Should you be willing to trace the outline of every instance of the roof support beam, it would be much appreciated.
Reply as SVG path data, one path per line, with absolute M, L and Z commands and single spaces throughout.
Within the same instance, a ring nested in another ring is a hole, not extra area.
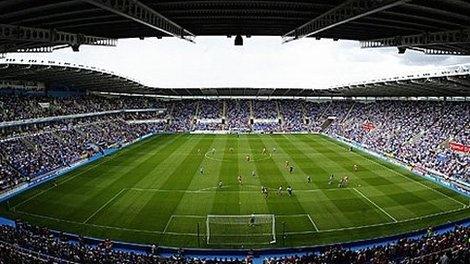
M 99 7 L 147 26 L 169 35 L 192 42 L 194 42 L 195 35 L 157 12 L 139 1 L 135 0 L 122 0 L 118 1 L 108 0 L 81 0 L 83 1 Z
M 349 0 L 344 3 L 321 15 L 295 29 L 290 31 L 282 36 L 284 43 L 311 36 L 326 30 L 340 25 L 381 11 L 403 4 L 412 0 Z
M 38 48 L 36 43 L 34 50 L 29 48 L 15 45 L 10 45 L 2 46 L 0 53 L 13 52 L 52 52 L 52 46 L 65 45 L 71 46 L 77 52 L 80 45 L 111 46 L 116 46 L 117 40 L 113 39 L 99 37 L 89 36 L 81 34 L 77 34 L 54 30 L 36 28 L 4 24 L 0 24 L 0 39 L 13 41 L 37 43 L 43 46 Z
M 450 81 L 459 85 L 464 86 L 467 88 L 470 88 L 470 81 L 466 79 L 462 78 L 460 78 L 452 76 L 447 76 L 449 77 L 446 77 L 448 81 Z
M 410 80 L 410 83 L 408 84 L 403 85 L 403 87 L 410 87 L 416 89 L 421 93 L 424 93 L 430 96 L 441 96 L 443 93 L 443 91 L 449 91 L 446 89 L 435 89 L 437 88 L 429 84 L 429 83 L 417 81 L 418 80 Z
M 456 50 L 445 50 L 433 48 L 427 49 L 415 48 L 411 48 L 414 50 L 420 51 L 427 55 L 461 55 L 466 56 L 470 55 L 470 50 L 468 51 L 461 51 L 460 49 Z
M 433 54 L 437 55 L 441 54 L 446 55 L 470 55 L 470 50 L 466 50 L 456 47 L 454 48 L 450 45 L 457 44 L 470 44 L 470 28 L 466 28 L 461 30 L 443 31 L 430 33 L 426 33 L 406 36 L 400 36 L 388 38 L 361 41 L 361 48 L 374 48 L 393 47 L 397 47 L 402 54 L 407 49 L 413 49 L 425 52 L 427 54 Z M 452 50 L 443 50 L 432 48 L 436 46 L 446 46 Z

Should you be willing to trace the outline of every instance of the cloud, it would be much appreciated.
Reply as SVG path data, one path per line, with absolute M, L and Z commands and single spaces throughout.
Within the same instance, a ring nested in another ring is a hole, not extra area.
M 401 63 L 405 65 L 410 65 L 415 66 L 419 65 L 426 66 L 451 65 L 470 63 L 470 58 L 467 56 L 453 56 L 431 55 L 427 55 L 423 56 L 423 54 L 417 51 L 407 50 L 404 56 L 401 57 Z
M 120 40 L 116 48 L 86 46 L 82 47 L 80 53 L 73 52 L 69 49 L 57 51 L 51 54 L 28 54 L 8 55 L 11 57 L 34 58 L 84 64 L 108 69 L 139 80 L 148 85 L 160 87 L 285 87 L 322 88 L 351 82 L 405 74 L 411 71 L 429 70 L 435 67 L 470 62 L 465 57 L 429 56 L 410 51 L 403 55 L 398 55 L 396 49 L 361 49 L 359 42 L 305 39 L 282 45 L 280 37 L 254 37 L 244 40 L 244 47 L 234 47 L 232 39 L 221 37 L 198 37 L 196 44 L 169 38 L 158 40 L 153 38 L 144 40 L 132 39 Z

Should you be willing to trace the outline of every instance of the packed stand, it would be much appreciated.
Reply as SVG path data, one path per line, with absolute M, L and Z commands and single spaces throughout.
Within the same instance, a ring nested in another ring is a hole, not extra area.
M 144 125 L 153 127 L 153 130 L 161 132 L 165 132 L 167 129 L 169 117 L 167 112 L 163 112 L 148 111 L 144 112 L 129 113 L 121 114 L 121 118 L 131 125 L 136 126 L 144 126 Z
M 62 98 L 45 96 L 10 95 L 6 96 L 0 96 L 0 121 L 7 121 L 38 118 L 53 116 L 57 116 L 79 114 L 114 110 L 131 109 L 140 109 L 157 108 L 164 107 L 159 100 L 139 97 L 120 97 L 118 101 L 113 97 L 90 96 L 72 97 L 66 97 Z
M 389 154 L 396 155 L 398 151 L 396 146 L 411 139 L 413 136 L 418 134 L 425 124 L 429 124 L 435 122 L 436 117 L 432 114 L 435 110 L 436 103 L 420 102 L 405 102 L 383 101 L 372 103 L 356 103 L 350 113 L 346 120 L 335 122 L 332 127 L 332 131 L 339 131 L 344 134 L 348 138 L 375 149 L 378 149 Z M 370 130 L 364 128 L 365 122 L 372 126 Z
M 222 123 L 214 122 L 210 122 L 206 123 L 202 122 L 197 122 L 194 129 L 196 131 L 220 131 L 224 129 L 224 125 Z
M 470 122 L 468 122 L 465 128 L 455 136 L 452 140 L 454 142 L 462 144 L 466 146 L 470 146 Z
M 221 118 L 222 114 L 223 104 L 223 102 L 218 100 L 207 100 L 203 101 L 198 101 L 198 107 L 199 111 L 198 116 L 199 119 L 216 119 Z
M 20 134 L 9 131 L 16 136 L 0 140 L 0 155 L 2 159 L 0 173 L 0 189 L 10 188 L 15 185 L 61 168 L 65 168 L 82 159 L 87 158 L 108 148 L 128 143 L 145 135 L 153 133 L 160 129 L 159 124 L 149 123 L 130 123 L 120 118 L 106 115 L 62 121 L 45 126 L 38 127 L 32 134 Z
M 350 264 L 395 263 L 424 264 L 430 263 L 451 264 L 464 264 L 469 263 L 470 259 L 469 243 L 470 235 L 470 228 L 466 227 L 455 227 L 455 229 L 446 233 L 438 235 L 429 234 L 424 237 L 416 239 L 402 239 L 394 243 L 360 250 L 352 250 L 336 246 L 327 247 L 319 252 L 309 254 L 301 256 L 292 256 L 277 258 L 265 259 L 264 264 L 293 264 L 316 263 L 326 263 L 335 264 L 346 263 Z
M 350 113 L 354 108 L 355 103 L 351 101 L 332 101 L 330 104 L 325 107 L 321 113 L 321 117 L 317 118 L 317 121 L 322 122 L 323 122 L 329 117 L 334 117 L 337 122 L 342 122 Z M 324 104 L 320 104 L 323 105 L 324 107 Z
M 341 136 L 413 166 L 431 169 L 463 182 L 470 182 L 470 155 L 451 151 L 448 146 L 452 141 L 468 146 L 470 134 L 470 104 L 466 102 L 416 101 L 387 101 L 365 102 L 337 101 L 322 103 L 308 101 L 294 100 L 269 101 L 265 100 L 226 100 L 225 125 L 220 122 L 204 122 L 210 119 L 222 119 L 224 102 L 214 100 L 196 101 L 192 100 L 170 101 L 159 101 L 153 98 L 136 98 L 130 97 L 110 98 L 94 96 L 69 98 L 2 96 L 0 100 L 0 116 L 8 120 L 17 114 L 19 119 L 49 115 L 58 115 L 102 111 L 114 109 L 146 109 L 145 111 L 105 114 L 81 118 L 69 118 L 47 123 L 36 123 L 0 128 L 0 156 L 2 163 L 0 171 L 0 188 L 4 189 L 18 183 L 70 165 L 77 161 L 113 146 L 125 144 L 147 134 L 158 132 L 176 132 L 229 130 L 234 131 L 275 132 L 323 131 L 335 136 Z M 45 110 L 38 104 L 45 101 L 51 105 Z M 149 108 L 165 108 L 169 111 L 160 113 Z M 250 113 L 253 109 L 254 122 L 250 125 Z
M 231 100 L 226 102 L 227 104 L 227 111 L 226 115 L 228 122 L 228 130 L 233 131 L 250 131 L 250 119 L 249 102 L 245 100 Z
M 279 123 L 277 122 L 255 122 L 252 126 L 252 130 L 256 132 L 276 132 L 280 131 L 281 127 Z
M 136 112 L 126 113 L 126 114 L 122 116 L 127 120 L 149 120 L 166 119 L 169 117 L 168 116 L 166 112 L 146 111 L 142 111 L 140 112 Z
M 174 132 L 187 132 L 191 130 L 193 126 L 193 123 L 196 110 L 196 102 L 189 100 L 183 100 L 181 101 L 175 102 L 172 111 L 171 115 L 173 118 L 169 127 L 169 131 Z
M 303 101 L 297 100 L 285 100 L 280 102 L 281 113 L 283 117 L 282 131 L 287 132 L 298 132 L 306 130 L 304 119 L 304 114 Z
M 5 160 L 0 156 L 0 191 L 2 191 L 10 188 L 16 185 L 22 181 L 28 180 L 27 179 L 27 177 L 24 177 L 20 175 L 18 171 L 17 171 Z
M 330 106 L 331 102 L 318 103 L 316 102 L 307 101 L 304 103 L 305 115 L 305 116 L 308 121 L 307 130 L 313 132 L 320 132 L 322 123 L 321 124 L 320 119 L 327 108 Z
M 158 247 L 150 246 L 146 252 L 123 251 L 116 248 L 111 240 L 105 240 L 98 244 L 89 244 L 82 238 L 72 242 L 67 237 L 47 229 L 18 222 L 16 227 L 6 226 L 0 226 L 0 263 L 22 263 L 55 262 L 68 261 L 78 263 L 169 263 L 229 263 L 238 264 L 251 262 L 251 258 L 239 259 L 199 259 L 185 257 L 183 249 L 171 257 L 161 257 L 158 253 Z M 337 264 L 344 263 L 357 264 L 380 263 L 407 263 L 411 264 L 442 263 L 464 264 L 469 263 L 470 257 L 469 245 L 470 233 L 470 228 L 458 226 L 452 230 L 441 234 L 434 234 L 431 230 L 424 236 L 417 238 L 404 238 L 388 244 L 356 250 L 347 249 L 340 246 L 329 246 L 308 254 L 282 257 L 276 257 L 265 259 L 264 264 L 285 264 L 326 263 Z
M 450 175 L 454 178 L 470 182 L 470 155 L 454 152 L 448 149 L 444 144 L 465 129 L 465 127 L 470 121 L 470 104 L 466 103 L 453 103 L 445 103 L 441 109 L 441 114 L 437 120 L 424 133 L 409 144 L 405 145 L 407 154 L 402 159 L 416 165 L 434 169 L 446 175 Z M 420 153 L 412 152 L 416 149 L 420 149 Z
M 9 126 L 1 126 L 0 131 L 0 190 L 4 191 L 19 184 L 56 170 L 67 167 L 80 160 L 89 157 L 110 147 L 125 144 L 147 134 L 166 130 L 166 113 L 160 113 L 152 109 L 157 108 L 167 108 L 172 104 L 150 98 L 130 97 L 111 98 L 98 96 L 66 97 L 62 98 L 42 96 L 9 95 L 0 97 L 0 122 L 42 117 L 87 113 L 97 113 L 91 117 L 69 118 L 46 122 L 31 122 L 19 125 Z M 108 114 L 98 113 L 110 110 L 131 110 L 133 111 Z M 165 122 L 153 122 L 157 119 L 163 119 Z M 134 110 L 145 109 L 141 111 Z
M 399 160 L 414 167 L 428 168 L 462 181 L 470 182 L 470 159 L 468 154 L 458 153 L 450 150 L 445 144 L 453 138 L 464 138 L 468 133 L 465 127 L 470 123 L 470 104 L 453 102 L 387 101 L 381 101 L 372 103 L 356 103 L 346 118 L 336 122 L 329 128 L 328 133 L 341 136 Z
M 253 110 L 254 114 L 254 118 L 259 119 L 278 119 L 278 112 L 277 101 L 273 100 L 253 100 L 252 103 Z
M 250 261 L 245 259 L 225 258 L 213 259 L 197 259 L 184 256 L 184 251 L 181 251 L 170 257 L 161 257 L 158 253 L 158 247 L 150 247 L 148 252 L 129 252 L 115 249 L 111 240 L 105 240 L 96 245 L 87 244 L 85 240 L 80 238 L 72 243 L 67 238 L 47 229 L 22 223 L 17 223 L 16 227 L 4 226 L 0 226 L 0 263 L 59 263 L 63 262 L 82 263 L 108 263 L 119 264 L 123 263 L 150 264 L 156 263 L 161 264 L 177 264 L 181 263 L 198 264 L 210 264 L 223 263 L 240 264 L 250 263 Z
M 0 150 L 5 159 L 11 166 L 20 172 L 23 176 L 35 177 L 41 175 L 58 168 L 63 165 L 62 162 L 54 159 L 55 153 L 47 153 L 43 152 L 40 145 L 35 145 L 31 142 L 31 138 L 15 138 L 13 139 L 4 141 L 0 143 Z M 53 143 L 48 141 L 49 138 L 45 137 L 44 138 L 39 135 L 37 141 L 41 141 L 41 144 L 46 144 Z M 56 152 L 60 152 L 60 149 L 56 149 Z
M 197 121 L 193 130 L 200 131 L 216 131 L 223 130 L 224 127 L 222 123 L 222 118 L 223 101 L 215 100 L 207 100 L 203 101 L 197 101 L 198 107 L 198 115 Z

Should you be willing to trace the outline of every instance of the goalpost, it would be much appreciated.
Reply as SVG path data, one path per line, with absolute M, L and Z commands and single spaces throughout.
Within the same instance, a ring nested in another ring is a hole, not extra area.
M 276 242 L 275 221 L 275 216 L 272 214 L 254 214 L 252 215 L 208 215 L 206 221 L 206 229 L 207 235 L 206 240 L 207 244 L 230 245 L 244 245 L 267 244 L 272 244 Z

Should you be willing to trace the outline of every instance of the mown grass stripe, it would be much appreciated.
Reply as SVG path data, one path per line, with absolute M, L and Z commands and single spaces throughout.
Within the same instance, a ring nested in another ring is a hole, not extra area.
M 399 222 L 394 217 L 381 207 L 371 200 L 361 192 L 358 189 L 354 188 L 352 189 L 359 194 L 362 197 L 368 201 L 378 209 L 386 215 L 395 222 Z
M 110 176 L 106 179 L 102 180 L 103 184 L 97 185 L 93 191 L 93 195 L 88 196 L 81 202 L 87 206 L 81 206 L 82 210 L 86 208 L 89 212 L 85 216 L 89 215 L 100 207 L 100 205 L 109 200 L 113 194 L 126 186 L 133 186 L 142 179 L 139 177 L 130 177 L 141 170 L 145 170 L 149 163 L 155 159 L 159 154 L 159 150 L 172 149 L 172 143 L 181 138 L 180 136 L 169 137 L 164 144 L 158 144 L 158 146 L 137 159 L 129 166 L 115 174 Z M 94 175 L 103 175 L 107 168 L 103 167 Z M 139 151 L 141 148 L 136 148 L 131 151 L 130 156 L 134 152 Z M 158 141 L 152 141 L 150 146 L 156 145 Z M 79 213 L 83 216 L 83 211 Z
M 294 145 L 290 143 L 288 139 L 283 134 L 282 137 L 276 136 L 271 136 L 271 138 L 280 148 L 284 154 L 290 158 L 295 168 L 296 173 L 300 173 L 303 177 L 303 181 L 300 188 L 320 188 L 319 184 L 320 182 L 318 176 L 322 174 L 328 175 L 328 172 L 320 166 L 318 162 L 310 158 L 305 154 L 309 152 L 304 152 Z M 312 182 L 309 186 L 307 183 L 307 176 L 311 176 Z M 308 167 L 306 166 L 308 163 Z
M 430 226 L 468 218 L 469 207 L 461 209 L 462 205 L 411 180 L 397 176 L 360 153 L 353 153 L 322 136 L 280 135 L 169 135 L 154 138 L 138 143 L 102 160 L 103 164 L 91 168 L 95 163 L 85 166 L 58 180 L 59 188 L 48 191 L 22 206 L 17 212 L 9 211 L 5 203 L 0 204 L 0 214 L 12 218 L 18 218 L 38 225 L 84 235 L 121 240 L 130 242 L 153 243 L 169 246 L 197 247 L 196 224 L 204 221 L 207 214 L 213 213 L 213 201 L 220 200 L 219 206 L 229 215 L 258 213 L 275 214 L 277 236 L 282 232 L 282 221 L 287 224 L 285 246 L 291 247 L 348 241 L 401 233 Z M 354 176 L 349 189 L 328 185 L 326 172 Z M 11 204 L 17 204 L 51 187 L 51 182 L 12 199 Z M 467 200 L 457 194 L 432 184 L 421 178 L 415 179 L 465 204 Z M 294 197 L 279 196 L 274 193 L 281 184 L 294 186 Z M 207 159 L 196 152 L 199 147 L 204 152 L 215 146 L 219 161 Z M 395 218 L 396 223 L 351 188 L 361 192 L 368 198 Z M 284 167 L 284 160 L 290 160 L 298 168 L 291 176 Z M 278 151 L 274 156 L 265 158 L 261 153 L 263 146 L 271 151 L 274 146 Z M 265 200 L 260 192 L 261 184 L 271 188 L 270 198 Z M 305 173 L 313 173 L 315 184 L 306 184 Z M 206 177 L 198 177 L 200 163 L 205 165 L 207 173 Z M 368 168 L 355 173 L 351 172 L 353 163 Z M 237 174 L 243 174 L 245 184 L 240 188 L 236 179 Z M 377 161 L 392 170 L 405 174 L 402 169 Z M 217 184 L 220 178 L 227 182 L 222 189 L 218 191 Z M 249 153 L 257 161 L 245 162 L 245 153 Z M 102 207 L 85 225 L 81 222 Z M 229 145 L 236 145 L 236 154 L 228 152 Z M 202 247 L 230 247 L 227 245 L 207 245 L 202 243 Z M 88 171 L 79 177 L 68 178 L 84 170 Z M 257 170 L 258 177 L 250 177 L 253 169 Z M 121 195 L 109 202 L 123 188 Z M 95 199 L 90 199 L 97 193 L 103 194 Z M 269 246 L 275 247 L 284 245 L 280 243 Z M 200 227 L 202 236 L 206 227 Z M 317 227 L 317 232 L 308 215 Z M 265 247 L 260 244 L 252 247 Z M 130 168 L 126 174 L 119 175 Z
M 28 192 L 28 194 L 21 195 L 27 198 L 26 199 L 16 198 L 21 201 L 11 208 L 14 209 L 23 205 L 46 192 L 47 192 L 58 186 L 62 185 L 87 172 L 94 169 L 98 166 L 104 163 L 110 162 L 115 159 L 122 155 L 126 154 L 129 149 L 121 150 L 121 151 L 110 156 L 104 157 L 96 161 L 91 163 L 86 166 L 82 166 L 71 172 L 53 181 L 44 184 Z M 151 139 L 155 139 L 160 137 L 158 134 L 157 136 L 151 137 L 143 141 L 137 143 L 128 147 L 130 149 L 136 148 Z
M 340 208 L 340 204 L 337 203 L 333 200 L 329 199 L 328 195 L 323 192 L 319 192 L 323 200 L 327 201 L 323 207 L 318 210 L 312 210 L 310 213 L 314 215 L 317 219 L 318 217 L 328 215 L 328 221 L 320 221 L 319 225 L 323 228 L 331 226 L 353 225 L 353 224 L 344 213 Z M 280 153 L 284 154 L 283 156 L 287 155 L 286 154 L 281 146 L 275 141 L 271 139 L 272 144 L 276 145 Z M 305 188 L 305 178 L 301 183 L 297 183 L 297 188 Z M 276 155 L 275 154 L 274 158 L 279 163 L 283 162 L 280 156 Z M 312 207 L 309 205 L 305 205 L 301 202 L 304 212 L 306 207 Z M 323 164 L 324 160 L 319 158 L 319 163 Z M 289 175 L 288 179 L 292 181 L 293 175 Z M 303 162 L 301 165 L 299 166 L 304 166 Z M 333 217 L 337 215 L 340 217 Z M 295 175 L 298 172 L 294 172 Z M 298 192 L 295 190 L 296 194 Z
M 357 155 L 365 157 L 372 162 L 377 165 L 387 170 L 394 175 L 399 176 L 409 181 L 416 183 L 425 188 L 429 190 L 439 194 L 463 206 L 464 207 L 468 205 L 456 199 L 441 191 L 444 187 L 440 187 L 425 179 L 417 180 L 415 176 L 408 172 L 404 174 L 400 173 L 398 168 L 394 165 L 390 164 L 387 166 L 373 158 L 366 155 L 360 151 L 360 153 L 354 152 L 354 155 Z M 323 141 L 331 142 L 336 143 L 335 145 L 341 148 L 345 147 L 335 140 L 322 138 Z M 389 167 L 392 166 L 398 170 L 395 170 Z M 427 184 L 422 183 L 426 182 Z
M 259 173 L 259 180 L 263 186 L 275 189 L 282 185 L 285 193 L 286 187 L 290 185 L 284 176 L 282 171 L 273 159 L 274 158 L 269 158 L 255 164 Z M 273 193 L 270 194 L 271 199 L 267 199 L 266 203 L 271 213 L 276 214 L 280 214 L 287 210 L 291 213 L 306 213 L 303 209 L 295 195 L 291 197 L 284 197 L 287 195 L 280 197 Z M 251 149 L 251 153 L 261 153 L 263 148 L 270 149 L 260 138 L 260 136 L 251 136 L 248 141 Z
M 193 141 L 191 140 L 185 140 L 186 147 L 188 151 L 186 154 L 181 156 L 183 160 L 173 166 L 174 169 L 161 186 L 161 188 L 170 190 L 175 189 L 188 189 L 194 176 L 199 173 L 199 169 L 204 158 L 204 155 L 198 156 L 190 155 L 190 153 L 196 153 L 198 149 L 207 150 L 214 137 L 212 137 L 210 143 L 198 139 Z M 175 212 L 185 193 L 174 192 L 165 194 L 164 196 L 158 193 L 154 193 L 149 201 L 141 210 L 142 218 L 135 219 L 141 224 L 149 219 L 155 219 L 155 229 L 163 231 L 164 226 Z M 167 201 L 163 200 L 165 196 Z
M 222 152 L 222 157 L 221 161 L 215 161 L 211 162 L 212 166 L 218 166 L 218 173 L 214 176 L 224 183 L 222 185 L 229 185 L 233 186 L 236 190 L 240 190 L 236 179 L 240 169 L 239 168 L 238 162 L 225 162 L 232 159 L 234 154 L 229 152 L 231 151 L 225 147 L 231 148 L 232 147 L 237 156 L 236 156 L 238 161 L 238 156 L 239 150 L 238 146 L 232 146 L 231 142 L 228 143 L 226 142 L 231 140 L 227 137 L 225 137 L 225 144 L 223 149 L 217 149 L 217 152 Z M 238 191 L 229 196 L 225 190 L 217 188 L 215 195 L 213 199 L 212 204 L 211 214 L 229 214 L 231 211 L 234 215 L 240 212 L 240 199 Z
M 159 215 L 169 211 L 174 204 L 174 201 L 170 199 L 164 204 L 158 202 L 165 197 L 173 198 L 169 194 L 165 196 L 160 194 L 139 193 L 127 192 L 125 196 L 119 201 L 123 208 L 115 209 L 116 213 L 127 214 L 126 218 L 116 217 L 112 224 L 133 227 L 144 227 L 154 229 L 160 228 L 163 220 Z M 158 158 L 148 161 L 146 165 L 142 167 L 142 171 L 136 171 L 134 175 L 140 175 L 140 180 L 132 184 L 123 186 L 131 190 L 140 186 L 155 186 L 152 188 L 159 188 L 159 185 L 164 183 L 185 159 L 187 155 L 175 155 L 175 151 L 188 150 L 195 146 L 198 141 L 188 141 L 187 137 L 183 135 L 179 135 L 177 141 L 167 142 L 160 142 L 164 144 L 169 144 L 173 147 L 163 149 L 159 151 Z M 163 164 L 168 161 L 173 162 L 173 166 L 169 167 Z M 125 213 L 132 209 L 132 214 Z M 109 221 L 106 218 L 102 221 Z M 131 178 L 133 175 L 129 175 Z
M 102 210 L 109 204 L 115 200 L 118 197 L 125 191 L 125 189 L 121 189 L 118 193 L 109 200 L 94 212 L 85 220 L 84 219 L 83 223 L 86 223 L 96 215 Z
M 361 186 L 367 186 L 374 189 L 375 191 L 380 193 L 386 200 L 380 202 L 392 202 L 392 206 L 398 208 L 393 211 L 406 212 L 404 215 L 418 216 L 427 214 L 431 212 L 437 212 L 442 211 L 442 208 L 436 205 L 428 203 L 432 197 L 427 194 L 423 196 L 418 196 L 418 193 L 409 191 L 409 190 L 402 187 L 394 180 L 393 174 L 390 175 L 382 173 L 377 173 L 370 169 L 371 164 L 359 167 L 362 172 L 354 172 L 352 169 L 352 164 L 356 164 L 357 160 L 361 160 L 362 156 L 358 156 L 356 152 L 350 152 L 348 149 L 344 148 L 324 142 L 323 138 L 319 138 L 316 144 L 328 149 L 332 151 L 336 151 L 336 156 L 341 158 L 343 160 L 349 160 L 347 167 L 339 162 L 333 160 L 337 165 L 338 168 L 342 168 L 347 172 L 345 175 L 351 176 L 353 180 L 358 181 Z M 428 205 L 413 211 L 407 204 L 414 201 L 421 203 L 425 203 Z M 388 195 L 383 191 L 391 188 L 400 190 L 401 196 L 392 196 Z M 373 178 L 368 178 L 360 177 L 363 173 L 376 176 Z M 407 197 L 406 203 L 401 202 L 401 197 Z M 308 143 L 308 138 L 302 138 L 302 141 Z M 386 208 L 392 209 L 392 207 L 386 206 Z M 376 184 L 378 180 L 381 184 Z

